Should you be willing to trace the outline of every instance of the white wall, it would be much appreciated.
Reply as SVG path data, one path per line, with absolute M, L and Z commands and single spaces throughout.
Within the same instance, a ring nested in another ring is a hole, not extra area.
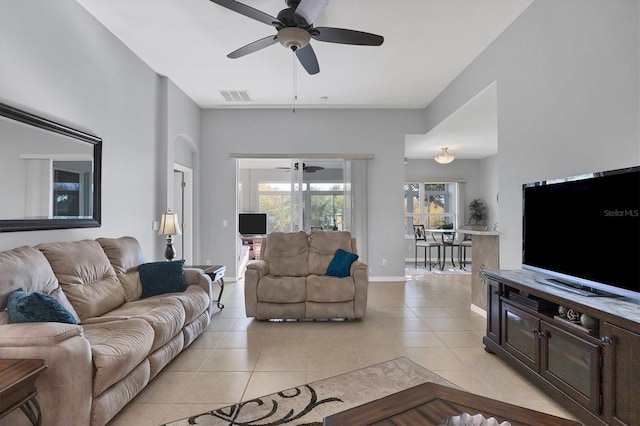
M 621 168 L 640 164 L 639 93 L 639 28 L 640 14 L 638 1 L 618 0 L 536 0 L 521 16 L 427 107 L 424 117 L 429 130 L 494 81 L 498 81 L 498 133 L 499 155 L 497 159 L 499 204 L 500 260 L 502 268 L 518 268 L 521 264 L 521 185 L 528 182 L 589 172 Z
M 371 275 L 375 277 L 404 277 L 404 261 L 403 212 L 404 140 L 405 134 L 424 133 L 420 110 L 298 110 L 294 113 L 290 110 L 205 110 L 203 114 L 202 141 L 202 158 L 208 165 L 202 169 L 202 211 L 204 216 L 202 231 L 202 257 L 218 263 L 234 266 L 236 231 L 234 226 L 236 213 L 235 161 L 230 157 L 230 153 L 285 153 L 289 154 L 322 153 L 373 153 L 374 157 L 369 166 L 369 239 L 368 252 Z M 388 259 L 387 267 L 381 266 L 384 258 Z M 228 221 L 229 227 L 223 227 L 223 220 Z
M 4 102 L 61 121 L 103 138 L 102 207 L 102 224 L 101 228 L 0 233 L 0 250 L 45 242 L 128 235 L 138 238 L 149 260 L 161 258 L 164 240 L 152 228 L 152 220 L 158 220 L 161 209 L 166 202 L 166 182 L 161 179 L 168 174 L 159 158 L 167 145 L 166 132 L 159 123 L 166 123 L 175 96 L 167 96 L 168 85 L 74 0 L 39 1 L 2 0 L 0 12 L 0 98 Z M 199 131 L 199 125 L 190 124 L 187 133 Z M 192 109 L 182 114 L 194 116 Z

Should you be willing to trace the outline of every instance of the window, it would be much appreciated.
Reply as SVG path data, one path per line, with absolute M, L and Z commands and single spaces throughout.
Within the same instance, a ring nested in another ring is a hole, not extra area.
M 344 183 L 304 183 L 303 188 L 304 211 L 310 213 L 304 217 L 309 216 L 311 229 L 338 230 L 343 230 L 344 202 Z M 268 213 L 269 221 L 269 232 L 276 231 L 286 232 L 292 230 L 291 221 L 291 183 L 258 183 L 259 211 Z
M 413 225 L 424 224 L 426 229 L 447 228 L 455 228 L 457 225 L 458 207 L 458 183 L 430 182 L 406 182 L 404 186 L 405 198 L 404 196 L 405 219 L 404 223 L 405 235 L 413 238 Z

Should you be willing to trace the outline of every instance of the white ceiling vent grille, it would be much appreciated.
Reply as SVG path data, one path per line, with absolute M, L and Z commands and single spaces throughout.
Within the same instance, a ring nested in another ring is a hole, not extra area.
M 248 102 L 252 100 L 249 96 L 248 91 L 244 90 L 219 90 L 224 99 L 228 102 Z

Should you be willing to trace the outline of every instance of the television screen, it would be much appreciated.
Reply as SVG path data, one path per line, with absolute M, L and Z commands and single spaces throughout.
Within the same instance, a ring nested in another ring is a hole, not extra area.
M 596 294 L 598 289 L 640 299 L 640 166 L 612 171 L 594 173 L 576 177 L 539 182 L 523 185 L 523 268 L 548 274 L 562 283 L 569 283 L 578 287 L 584 286 Z
M 263 235 L 267 234 L 267 213 L 240 213 L 239 216 L 238 227 L 239 225 L 239 233 L 242 235 Z

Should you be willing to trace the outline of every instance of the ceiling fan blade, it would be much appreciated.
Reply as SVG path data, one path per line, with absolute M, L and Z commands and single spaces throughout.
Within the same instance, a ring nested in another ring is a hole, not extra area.
M 299 61 L 308 73 L 312 75 L 319 73 L 319 65 L 314 51 L 310 43 L 308 45 L 295 51 L 297 57 Z
M 258 40 L 248 44 L 228 54 L 227 57 L 234 59 L 239 58 L 246 55 L 257 51 L 277 43 L 277 36 L 273 35 Z
M 326 27 L 316 27 L 317 35 L 313 35 L 313 38 L 319 41 L 345 44 L 358 45 L 379 46 L 383 43 L 384 39 L 382 36 L 370 33 L 347 29 Z
M 250 18 L 269 25 L 274 26 L 282 26 L 283 24 L 277 18 L 270 15 L 266 13 L 234 0 L 210 0 L 212 2 L 238 13 Z
M 325 9 L 329 2 L 329 0 L 301 0 L 295 10 L 294 15 L 297 18 L 302 18 L 304 21 L 303 25 L 306 26 L 313 24 Z

